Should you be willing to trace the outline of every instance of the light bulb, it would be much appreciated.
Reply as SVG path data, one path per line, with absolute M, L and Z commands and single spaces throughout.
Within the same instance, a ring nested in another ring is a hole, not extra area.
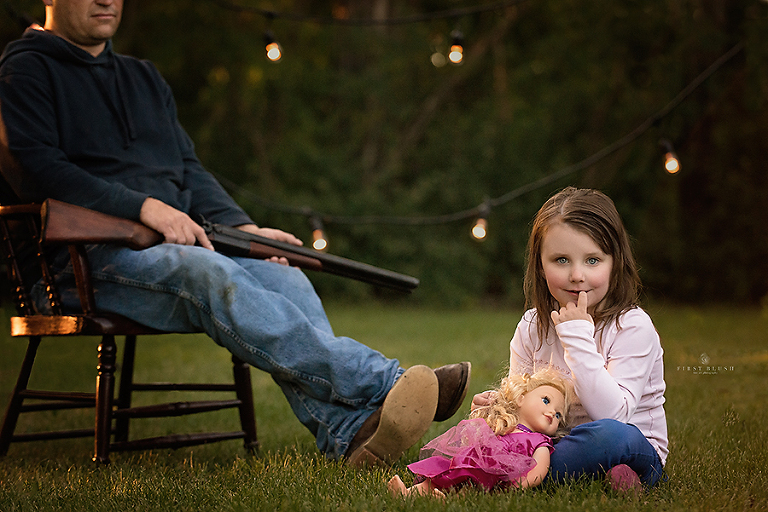
M 322 251 L 326 250 L 328 245 L 324 232 L 319 229 L 313 230 L 313 241 L 312 246 L 315 250 Z
M 316 217 L 311 217 L 310 221 L 312 229 L 312 240 L 313 238 L 312 246 L 315 250 L 320 251 L 325 251 L 328 246 L 328 242 L 326 236 L 324 232 L 323 224 L 320 218 Z
M 665 170 L 670 174 L 675 174 L 680 171 L 680 164 L 671 142 L 667 139 L 662 139 L 659 141 L 659 145 L 664 153 L 664 162 Z
M 280 44 L 275 40 L 273 33 L 269 30 L 267 30 L 264 35 L 264 39 L 266 55 L 269 60 L 273 62 L 279 62 L 282 57 L 282 48 Z
M 463 40 L 464 38 L 462 32 L 457 29 L 451 33 L 452 43 L 449 54 L 448 55 L 448 59 L 452 64 L 457 65 L 461 64 L 463 61 L 463 56 L 464 50 L 463 46 L 464 42 Z
M 282 57 L 282 52 L 280 47 L 278 43 L 272 42 L 266 46 L 266 55 L 269 60 L 273 62 L 278 62 Z
M 448 57 L 449 61 L 454 64 L 460 64 L 463 60 L 463 47 L 460 45 L 452 45 Z
M 485 239 L 487 235 L 487 220 L 481 216 L 477 220 L 471 231 L 472 235 L 476 240 L 481 241 Z
M 446 62 L 446 58 L 442 53 L 438 52 L 435 52 L 431 55 L 430 60 L 434 67 L 439 68 L 445 66 Z
M 665 156 L 665 168 L 668 173 L 673 174 L 677 173 L 680 169 L 680 165 L 678 160 L 676 156 L 671 152 L 667 152 Z

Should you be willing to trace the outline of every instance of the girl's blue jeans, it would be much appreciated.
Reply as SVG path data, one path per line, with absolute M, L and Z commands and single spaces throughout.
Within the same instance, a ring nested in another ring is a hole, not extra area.
M 350 441 L 368 416 L 380 406 L 395 381 L 403 371 L 398 362 L 352 339 L 334 335 L 320 300 L 306 276 L 298 269 L 260 260 L 228 257 L 197 246 L 163 244 L 141 251 L 109 246 L 91 246 L 89 251 L 97 308 L 102 311 L 120 314 L 149 327 L 170 332 L 205 332 L 217 343 L 253 366 L 269 373 L 282 390 L 296 416 L 315 436 L 318 448 L 330 457 L 337 458 L 344 454 Z M 79 308 L 76 286 L 67 254 L 61 254 L 53 265 L 65 308 Z M 34 294 L 41 309 L 47 309 L 44 289 L 37 285 Z
M 557 442 L 551 456 L 549 478 L 557 482 L 578 478 L 583 475 L 595 478 L 602 477 L 610 468 L 624 463 L 637 473 L 643 483 L 649 486 L 655 485 L 662 476 L 663 467 L 660 458 L 654 448 L 636 426 L 609 419 L 603 419 L 575 426 L 569 434 Z

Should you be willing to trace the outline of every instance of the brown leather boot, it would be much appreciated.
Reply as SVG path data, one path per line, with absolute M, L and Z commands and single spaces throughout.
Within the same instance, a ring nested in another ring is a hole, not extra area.
M 462 404 L 466 396 L 470 381 L 471 375 L 471 363 L 466 362 L 451 364 L 440 367 L 433 371 L 438 378 L 439 390 L 438 404 L 434 420 L 439 422 L 447 420 L 454 415 Z

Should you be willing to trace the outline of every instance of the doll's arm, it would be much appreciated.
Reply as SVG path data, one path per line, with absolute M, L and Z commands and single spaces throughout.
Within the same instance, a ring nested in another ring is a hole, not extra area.
M 543 481 L 549 470 L 550 460 L 550 449 L 546 446 L 541 446 L 533 452 L 532 458 L 536 461 L 536 465 L 524 476 L 519 479 L 515 485 L 519 488 L 526 488 L 538 486 Z

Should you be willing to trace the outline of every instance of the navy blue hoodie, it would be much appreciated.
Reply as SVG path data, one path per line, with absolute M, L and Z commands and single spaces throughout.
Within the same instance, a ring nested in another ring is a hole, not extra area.
M 23 201 L 38 201 L 50 197 L 137 221 L 142 203 L 151 196 L 190 215 L 195 221 L 202 216 L 211 221 L 231 225 L 250 223 L 250 218 L 203 167 L 195 155 L 192 142 L 178 122 L 175 103 L 170 88 L 151 62 L 113 53 L 111 41 L 97 58 L 61 38 L 41 30 L 28 29 L 20 39 L 9 44 L 0 58 L 0 111 L 6 126 L 9 149 L 25 172 L 5 178 Z

